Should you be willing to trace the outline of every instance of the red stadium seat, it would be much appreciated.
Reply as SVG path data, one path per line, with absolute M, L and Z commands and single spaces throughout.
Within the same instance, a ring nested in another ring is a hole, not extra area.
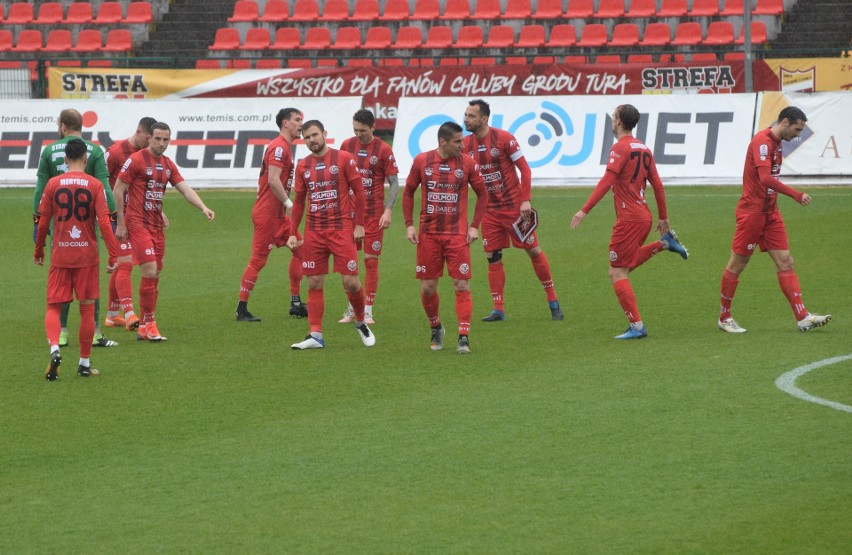
M 492 66 L 497 65 L 497 58 L 493 57 L 473 57 L 470 61 L 470 65 L 477 65 Z
M 401 67 L 405 65 L 405 60 L 402 58 L 380 58 L 378 64 L 379 66 L 394 67 Z M 372 63 L 370 60 L 370 66 Z
M 407 20 L 410 16 L 410 8 L 408 0 L 386 0 L 384 7 L 384 11 L 380 18 L 383 21 L 390 21 L 394 22 Z
M 624 0 L 600 0 L 598 7 L 594 15 L 595 18 L 621 18 L 624 14 Z
M 650 54 L 629 54 L 627 58 L 627 63 L 653 63 L 653 56 Z
M 668 45 L 671 41 L 671 34 L 670 27 L 667 23 L 657 22 L 646 24 L 644 35 L 642 40 L 639 44 L 643 46 L 655 47 Z
M 311 27 L 307 29 L 304 40 L 300 48 L 304 49 L 321 50 L 330 48 L 331 42 L 330 29 L 323 27 Z
M 691 55 L 691 62 L 717 62 L 718 60 L 716 54 L 712 52 L 696 52 Z
M 259 17 L 259 22 L 276 23 L 289 19 L 289 6 L 286 0 L 267 0 L 264 10 L 263 15 Z
M 691 8 L 687 14 L 691 17 L 696 17 L 701 16 L 710 17 L 719 15 L 719 9 L 718 0 L 693 0 Z
M 337 67 L 338 63 L 337 59 L 321 58 L 317 60 L 317 67 Z
M 755 15 L 780 15 L 784 13 L 784 9 L 783 0 L 757 0 L 756 6 L 752 12 Z
M 234 28 L 219 28 L 216 32 L 213 44 L 207 48 L 210 50 L 235 50 L 239 48 L 240 44 L 240 38 L 239 31 Z
M 761 21 L 752 21 L 750 29 L 751 31 L 751 44 L 763 44 L 767 42 L 768 38 L 766 24 Z M 744 36 L 745 26 L 743 25 L 740 30 L 738 37 L 735 42 L 735 44 L 744 44 Z
M 570 0 L 568 7 L 565 13 L 565 18 L 570 18 L 589 19 L 593 16 L 594 12 L 593 4 L 592 0 Z
M 555 56 L 534 56 L 532 62 L 534 64 L 550 64 L 555 63 Z
M 607 29 L 604 24 L 587 24 L 583 29 L 581 39 L 576 45 L 580 47 L 598 47 L 603 46 L 608 42 Z
M 562 4 L 562 0 L 539 0 L 537 4 L 536 10 L 533 15 L 533 19 L 558 19 L 562 17 L 563 13 Z
M 485 20 L 494 20 L 501 19 L 500 0 L 481 0 L 474 3 L 474 10 L 472 15 L 472 19 Z M 509 16 L 504 16 L 503 19 L 509 19 L 518 18 L 517 14 Z M 527 15 L 522 17 L 529 17 L 529 1 L 527 0 Z
M 346 65 L 350 67 L 373 67 L 373 60 L 370 58 L 350 58 L 346 61 Z M 380 66 L 382 61 L 392 60 L 389 58 L 380 58 Z
M 662 63 L 673 63 L 671 62 L 680 63 L 685 62 L 685 54 L 681 53 L 676 53 L 674 54 L 661 54 L 659 57 L 659 62 Z
M 42 24 L 54 25 L 59 24 L 63 21 L 64 15 L 63 5 L 58 2 L 47 2 L 40 5 L 38 12 L 38 16 L 33 23 Z
M 62 52 L 69 51 L 72 46 L 72 38 L 70 30 L 64 29 L 56 29 L 50 31 L 46 39 L 45 45 L 42 49 L 43 52 Z
M 331 48 L 337 50 L 355 50 L 361 48 L 362 41 L 361 32 L 358 27 L 339 27 L 337 30 L 334 42 Z
M 532 14 L 531 9 L 531 4 L 530 0 L 507 0 L 506 9 L 501 19 L 526 19 L 530 18 Z M 500 19 L 499 12 L 498 15 L 495 19 Z M 543 3 L 539 0 L 539 7 Z M 561 12 L 560 14 L 554 17 L 561 17 Z M 560 5 L 560 13 L 561 11 L 561 3 Z
M 67 24 L 77 24 L 79 25 L 91 23 L 93 18 L 93 13 L 92 4 L 89 2 L 75 2 L 70 4 L 68 10 L 64 23 Z
M 457 38 L 454 45 L 457 48 L 480 48 L 483 44 L 483 31 L 481 26 L 477 25 L 472 25 L 470 26 L 462 26 L 459 30 Z
M 694 46 L 700 43 L 702 39 L 701 25 L 697 22 L 682 22 L 678 24 L 675 35 L 670 44 L 676 46 Z
M 43 46 L 43 40 L 41 30 L 26 29 L 19 32 L 17 38 L 17 42 L 13 50 L 17 52 L 36 52 L 42 50 Z
M 299 48 L 301 41 L 300 32 L 298 28 L 287 27 L 277 28 L 274 42 L 269 48 L 273 50 L 294 50 Z
M 0 29 L 0 52 L 10 51 L 13 47 L 13 36 L 11 31 L 7 29 Z
M 324 22 L 338 22 L 350 19 L 349 12 L 349 5 L 348 0 L 326 0 L 323 10 L 323 14 L 319 19 Z
M 737 52 L 726 52 L 723 57 L 723 60 L 727 62 L 734 61 L 742 61 L 746 58 L 744 52 L 740 52 L 736 51 Z
M 598 55 L 595 59 L 595 63 L 604 64 L 621 64 L 621 59 L 620 55 Z
M 520 30 L 518 39 L 514 46 L 522 48 L 536 48 L 543 47 L 545 43 L 545 31 L 543 25 L 524 25 Z
M 150 24 L 153 20 L 153 16 L 151 3 L 146 1 L 137 1 L 128 4 L 127 15 L 123 21 L 126 24 Z
M 687 4 L 686 0 L 662 0 L 661 6 L 657 13 L 657 17 L 667 17 L 678 18 L 685 17 L 687 13 Z
M 252 69 L 252 60 L 248 59 L 233 59 L 231 65 L 231 67 L 235 69 Z
M 629 9 L 625 15 L 630 18 L 648 18 L 656 16 L 656 0 L 631 0 Z
M 311 68 L 311 60 L 306 58 L 302 59 L 299 58 L 295 59 L 287 59 L 287 68 Z
M 413 20 L 431 20 L 439 18 L 439 7 L 438 0 L 416 0 L 413 13 L 409 18 Z
M 487 41 L 484 45 L 485 48 L 507 48 L 513 46 L 515 41 L 514 30 L 511 26 L 503 25 L 491 25 Z
M 292 16 L 290 18 L 291 21 L 304 22 L 316 22 L 319 18 L 319 8 L 317 0 L 296 0 L 294 7 Z
M 217 59 L 197 59 L 195 64 L 195 68 L 198 69 L 210 70 L 213 69 L 221 69 L 221 61 Z
M 82 60 L 58 60 L 55 65 L 59 67 L 82 67 Z
M 549 38 L 546 44 L 549 47 L 570 47 L 576 45 L 576 30 L 574 26 L 570 24 L 556 24 L 551 29 Z
M 108 59 L 95 59 L 87 61 L 87 67 L 103 67 L 107 68 L 112 67 L 112 60 Z
M 282 67 L 282 61 L 279 59 L 271 59 L 266 58 L 262 59 L 258 59 L 256 62 L 255 67 L 257 69 L 278 69 Z
M 254 0 L 238 0 L 234 6 L 233 15 L 228 18 L 228 22 L 253 22 L 258 20 L 259 16 L 259 10 L 257 2 Z
M 456 66 L 465 65 L 463 60 L 458 58 L 444 57 L 440 57 L 438 66 Z
M 569 55 L 564 57 L 564 63 L 569 64 L 588 64 L 588 57 L 580 55 Z
M 400 27 L 397 33 L 395 42 L 390 46 L 395 49 L 412 49 L 421 48 L 423 44 L 422 30 L 418 27 L 410 26 Z
M 34 19 L 34 10 L 33 5 L 25 2 L 18 2 L 10 5 L 6 19 L 4 23 L 8 25 L 26 25 L 32 23 Z
M 113 29 L 108 32 L 103 49 L 106 52 L 129 52 L 133 50 L 132 35 L 129 29 Z
M 707 34 L 703 41 L 703 44 L 708 45 L 728 45 L 734 43 L 734 31 L 733 24 L 729 21 L 714 21 L 709 24 Z
M 528 58 L 525 56 L 507 56 L 505 59 L 505 64 L 510 65 L 526 65 L 528 62 Z
M 449 48 L 453 43 L 453 35 L 451 27 L 445 26 L 433 26 L 429 28 L 424 46 L 424 48 L 438 49 Z
M 99 6 L 96 18 L 92 22 L 96 24 L 108 24 L 112 25 L 121 23 L 123 16 L 122 6 L 120 2 L 112 1 L 104 2 Z
M 621 23 L 614 26 L 613 31 L 612 38 L 609 42 L 609 46 L 634 46 L 638 44 L 639 40 L 639 30 L 636 24 L 630 23 Z
M 744 15 L 744 0 L 725 0 L 724 5 L 724 9 L 720 13 L 721 17 L 740 16 Z
M 269 29 L 265 27 L 254 27 L 247 30 L 245 40 L 239 47 L 240 50 L 264 50 L 269 48 L 271 40 Z
M 469 19 L 471 14 L 468 0 L 446 0 L 444 12 L 440 17 L 440 19 L 458 21 Z
M 350 18 L 354 21 L 375 21 L 379 19 L 379 6 L 377 0 L 357 0 L 352 17 Z
M 103 38 L 100 30 L 86 29 L 79 32 L 77 36 L 77 42 L 71 50 L 77 52 L 97 52 L 101 50 L 103 46 L 102 42 Z
M 365 49 L 386 49 L 391 48 L 392 38 L 390 28 L 386 27 L 370 27 L 367 31 L 367 35 L 363 47 Z

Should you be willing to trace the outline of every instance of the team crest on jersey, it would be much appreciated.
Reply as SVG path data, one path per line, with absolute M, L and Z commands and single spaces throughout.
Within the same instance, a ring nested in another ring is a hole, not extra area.
M 311 174 L 310 170 L 306 170 L 303 174 L 304 179 L 310 179 Z
M 349 260 L 347 264 L 347 268 L 349 271 L 353 271 L 357 270 L 357 262 L 354 260 Z
M 535 241 L 535 236 L 532 234 L 527 238 L 526 243 L 532 245 Z
M 331 174 L 335 175 L 339 173 L 339 168 L 337 165 L 334 165 L 330 166 L 329 170 Z
M 470 272 L 470 267 L 467 263 L 463 263 L 459 266 L 459 270 L 461 274 L 466 275 Z
M 153 175 L 153 168 L 149 167 L 146 167 L 146 175 L 151 176 Z
M 370 164 L 374 165 L 378 163 L 378 159 L 377 156 L 371 156 L 369 160 Z
M 428 168 L 425 168 L 424 172 L 426 176 L 431 176 L 433 172 L 431 167 L 426 167 Z
M 375 251 L 379 251 L 381 248 L 381 242 L 379 241 L 374 241 L 372 244 L 372 249 Z
M 464 177 L 464 173 L 462 169 L 456 169 L 454 172 L 455 177 L 460 178 Z
M 618 256 L 616 252 L 614 251 L 610 251 L 609 255 L 610 259 L 611 262 L 615 262 L 617 260 Z
M 499 151 L 496 147 L 495 147 L 490 150 L 491 157 L 498 157 L 500 152 Z

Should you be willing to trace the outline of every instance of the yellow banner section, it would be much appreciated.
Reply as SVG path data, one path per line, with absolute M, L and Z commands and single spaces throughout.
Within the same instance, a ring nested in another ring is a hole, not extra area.
M 162 98 L 232 74 L 236 70 L 173 70 L 151 69 L 101 68 L 59 68 L 51 67 L 48 72 L 49 98 L 54 99 L 151 99 Z
M 819 92 L 848 90 L 852 89 L 852 58 L 799 58 L 795 59 L 769 59 L 763 60 L 779 78 L 779 90 L 783 92 Z

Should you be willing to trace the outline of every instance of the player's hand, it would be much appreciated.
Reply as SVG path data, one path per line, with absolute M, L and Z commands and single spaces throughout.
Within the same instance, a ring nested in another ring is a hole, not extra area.
M 580 209 L 573 217 L 570 225 L 571 229 L 575 229 L 576 227 L 580 225 L 581 221 L 585 218 L 587 214 Z
M 523 201 L 520 205 L 520 214 L 525 222 L 530 220 L 531 214 L 531 205 L 530 201 Z
M 110 274 L 114 272 L 117 267 L 117 259 L 112 257 L 108 257 L 107 269 L 107 273 Z
M 170 224 L 170 222 L 168 218 L 164 212 L 161 212 L 163 223 L 164 229 L 168 229 Z
M 811 202 L 812 198 L 811 196 L 805 193 L 805 195 L 804 193 L 800 202 L 801 205 L 806 206 Z
M 381 229 L 386 229 L 390 227 L 392 218 L 392 212 L 390 208 L 386 208 L 381 216 L 379 221 L 379 225 Z
M 670 230 L 670 225 L 668 219 L 663 219 L 658 221 L 656 228 L 659 232 L 661 236 L 662 235 L 666 233 Z
M 353 235 L 354 240 L 358 243 L 363 240 L 365 234 L 363 225 L 355 225 Z
M 117 214 L 116 212 L 112 212 L 109 214 L 109 218 L 113 233 L 115 234 L 117 225 Z
M 288 238 L 286 245 L 291 250 L 298 247 L 300 243 L 295 235 L 290 235 Z
M 208 220 L 209 221 L 213 221 L 215 217 L 215 213 L 211 210 L 205 206 L 202 211 L 205 216 Z
M 469 227 L 466 237 L 467 241 L 468 244 L 472 243 L 477 240 L 479 236 L 478 233 L 478 229 L 474 227 Z
M 39 266 L 43 266 L 44 262 L 44 253 L 43 248 L 36 247 L 34 251 L 34 263 Z
M 413 244 L 419 244 L 419 240 L 417 232 L 414 226 L 408 226 L 406 229 L 406 236 L 409 242 Z
M 115 232 L 116 239 L 123 242 L 127 240 L 128 236 L 127 230 L 125 224 L 117 224 Z

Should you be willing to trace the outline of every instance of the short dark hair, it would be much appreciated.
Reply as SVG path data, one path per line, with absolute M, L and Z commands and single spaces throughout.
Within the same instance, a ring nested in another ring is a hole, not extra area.
M 325 132 L 325 128 L 323 124 L 318 120 L 309 120 L 303 123 L 302 126 L 303 134 L 306 129 L 312 127 L 318 127 L 321 132 Z
M 481 99 L 475 99 L 470 101 L 469 102 L 469 106 L 478 106 L 480 110 L 480 114 L 486 116 L 490 116 L 490 105 L 485 101 Z
M 73 138 L 66 143 L 65 148 L 65 158 L 68 160 L 80 160 L 87 152 L 87 146 L 85 142 L 78 138 Z
M 375 116 L 370 110 L 362 108 L 355 112 L 353 116 L 353 121 L 372 127 L 375 125 Z
M 59 123 L 72 131 L 82 131 L 82 117 L 79 111 L 75 109 L 65 109 L 60 112 Z
M 638 110 L 635 106 L 628 104 L 622 104 L 617 109 L 618 116 L 623 128 L 628 131 L 632 131 L 638 123 L 640 119 L 640 114 Z
M 452 139 L 455 134 L 462 132 L 462 127 L 458 124 L 452 121 L 447 121 L 441 125 L 438 131 L 438 139 L 448 141 Z
M 154 123 L 151 125 L 151 129 L 152 135 L 155 130 L 164 130 L 169 132 L 170 135 L 171 131 L 171 130 L 168 124 L 164 122 L 160 121 Z
M 787 119 L 790 124 L 795 124 L 800 121 L 807 122 L 807 118 L 804 112 L 799 107 L 789 106 L 783 109 L 782 109 L 778 116 L 777 121 L 779 124 L 782 120 Z
M 140 119 L 138 124 L 138 128 L 144 131 L 149 134 L 152 134 L 153 132 L 152 128 L 153 124 L 157 123 L 157 119 L 150 117 L 144 117 Z
M 287 107 L 289 108 L 284 108 L 279 111 L 276 117 L 276 124 L 280 130 L 283 120 L 289 120 L 295 114 L 302 114 L 301 110 L 291 107 Z

